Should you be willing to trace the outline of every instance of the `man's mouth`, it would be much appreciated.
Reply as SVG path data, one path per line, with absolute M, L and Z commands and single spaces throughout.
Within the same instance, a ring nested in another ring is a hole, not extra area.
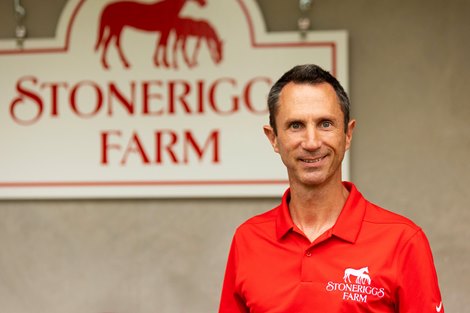
M 316 158 L 311 158 L 305 159 L 307 158 L 303 158 L 299 159 L 303 162 L 308 163 L 316 163 L 321 161 L 325 156 Z

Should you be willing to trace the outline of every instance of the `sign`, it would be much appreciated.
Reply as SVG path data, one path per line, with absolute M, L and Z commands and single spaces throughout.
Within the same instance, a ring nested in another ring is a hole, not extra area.
M 308 32 L 303 39 L 298 32 L 266 33 L 259 9 L 254 0 L 167 0 L 139 2 L 70 0 L 67 4 L 60 19 L 55 38 L 46 40 L 26 40 L 23 51 L 16 48 L 14 41 L 0 41 L 0 115 L 2 148 L 0 170 L 0 198 L 67 198 L 280 196 L 287 186 L 286 170 L 264 136 L 262 126 L 269 122 L 266 101 L 270 85 L 295 64 L 315 63 L 332 72 L 347 90 L 347 53 L 345 32 Z

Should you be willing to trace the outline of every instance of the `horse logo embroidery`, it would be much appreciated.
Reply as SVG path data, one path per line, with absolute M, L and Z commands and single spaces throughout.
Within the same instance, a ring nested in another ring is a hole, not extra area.
M 352 276 L 356 277 L 355 283 L 357 284 L 366 285 L 364 284 L 370 285 L 371 283 L 371 279 L 369 275 L 368 276 L 369 272 L 368 267 L 364 267 L 360 269 L 347 268 L 345 270 L 343 278 L 344 282 L 349 283 L 351 283 L 351 276 Z
M 325 287 L 326 291 L 329 292 L 340 293 L 342 301 L 350 301 L 367 303 L 369 298 L 374 297 L 381 298 L 385 297 L 386 289 L 376 284 L 377 280 L 374 280 L 374 284 L 372 284 L 368 267 L 364 267 L 359 269 L 351 268 L 344 269 L 343 282 L 328 281 Z
M 198 20 L 179 16 L 180 12 L 185 4 L 190 1 L 195 2 L 201 7 L 206 6 L 206 0 L 162 0 L 151 3 L 143 3 L 128 1 L 117 1 L 109 4 L 102 10 L 95 48 L 97 52 L 101 47 L 101 63 L 105 69 L 109 69 L 107 54 L 109 46 L 113 41 L 119 57 L 125 68 L 129 68 L 130 64 L 125 56 L 121 46 L 121 35 L 124 28 L 128 27 L 142 31 L 160 33 L 153 57 L 153 61 L 156 67 L 178 68 L 177 60 L 178 48 L 181 49 L 183 60 L 189 68 L 197 65 L 197 58 L 203 39 L 206 43 L 212 60 L 216 65 L 223 59 L 222 42 L 212 25 L 207 20 Z M 175 37 L 173 45 L 171 65 L 168 58 L 167 47 L 171 33 Z M 188 38 L 194 38 L 196 42 L 191 58 L 188 54 L 187 42 Z

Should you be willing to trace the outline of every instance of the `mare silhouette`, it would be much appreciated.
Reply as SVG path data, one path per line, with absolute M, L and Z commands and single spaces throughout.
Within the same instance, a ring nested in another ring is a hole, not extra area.
M 198 20 L 187 18 L 178 18 L 178 19 L 174 26 L 173 30 L 176 36 L 173 47 L 173 67 L 177 69 L 177 49 L 180 44 L 184 60 L 188 67 L 192 67 L 197 65 L 197 56 L 199 52 L 202 40 L 206 41 L 211 57 L 214 63 L 218 64 L 222 59 L 222 42 L 214 29 L 208 21 L 204 20 Z M 196 42 L 192 57 L 193 58 L 189 58 L 186 45 L 188 37 L 196 37 Z
M 187 1 L 195 1 L 201 6 L 205 6 L 207 0 L 163 0 L 148 4 L 130 1 L 122 1 L 111 3 L 104 8 L 101 15 L 100 24 L 95 49 L 96 52 L 101 45 L 103 48 L 101 59 L 102 64 L 107 70 L 109 67 L 106 57 L 107 51 L 110 43 L 113 39 L 119 56 L 126 69 L 131 66 L 122 51 L 121 44 L 121 33 L 126 26 L 145 31 L 160 32 L 160 37 L 158 45 L 154 55 L 154 62 L 156 66 L 160 66 L 160 62 L 159 55 L 162 48 L 163 50 L 162 62 L 164 66 L 169 67 L 170 65 L 167 59 L 166 48 L 170 31 L 172 30 L 178 18 L 179 13 Z
M 370 284 L 371 282 L 370 276 L 368 274 L 368 267 L 365 267 L 358 270 L 351 268 L 346 269 L 345 272 L 343 279 L 346 283 L 347 282 L 351 283 L 350 276 L 356 276 L 356 283 L 361 284 L 366 284 L 364 283 Z

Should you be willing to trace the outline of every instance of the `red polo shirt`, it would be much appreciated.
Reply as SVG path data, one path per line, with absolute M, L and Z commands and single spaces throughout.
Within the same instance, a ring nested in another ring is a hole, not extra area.
M 351 183 L 344 183 L 350 194 L 341 213 L 333 227 L 311 243 L 293 223 L 288 208 L 290 193 L 287 189 L 280 205 L 272 210 L 248 220 L 239 227 L 234 236 L 227 265 L 219 312 L 224 313 L 238 312 L 301 313 L 374 312 L 444 313 L 431 251 L 427 240 L 422 230 L 408 219 L 383 209 L 367 201 Z

